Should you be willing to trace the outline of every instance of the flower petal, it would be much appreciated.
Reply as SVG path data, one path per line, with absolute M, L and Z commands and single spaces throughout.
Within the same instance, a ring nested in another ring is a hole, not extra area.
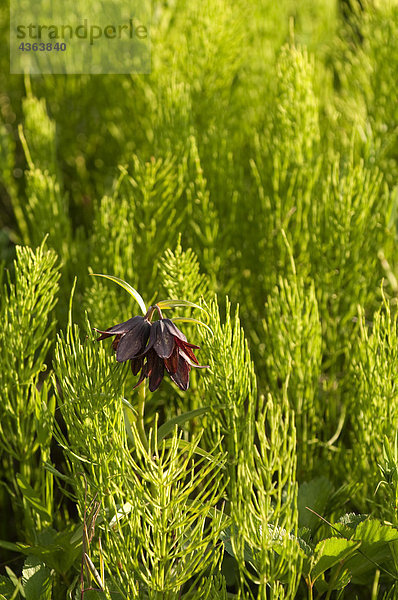
M 179 360 L 177 372 L 174 374 L 170 374 L 170 377 L 172 380 L 181 390 L 186 391 L 189 386 L 189 374 L 191 367 L 184 359 L 180 354 L 179 356 Z
M 118 333 L 112 342 L 112 348 L 115 352 L 117 349 L 118 345 L 121 338 L 121 335 L 119 334 Z
M 135 316 L 126 321 L 109 328 L 105 331 L 99 330 L 100 329 L 95 329 L 97 332 L 102 334 L 96 341 L 100 341 L 108 337 L 112 336 L 116 334 L 124 334 L 136 327 L 136 325 L 143 321 L 145 317 L 139 316 Z
M 197 359 L 194 353 L 191 348 L 192 345 L 191 345 L 186 342 L 184 342 L 177 338 L 176 343 L 180 349 L 184 351 L 184 352 L 194 363 L 199 364 Z M 192 347 L 199 349 L 199 347 L 195 346 Z
M 116 358 L 118 362 L 124 362 L 135 357 L 142 352 L 147 342 L 150 333 L 151 327 L 150 323 L 143 319 L 135 327 L 123 335 L 122 336 L 117 347 Z
M 137 388 L 145 379 L 147 376 L 147 374 L 146 365 L 144 365 L 141 372 L 140 377 L 138 381 L 133 387 L 133 389 Z
M 158 388 L 163 378 L 164 374 L 164 364 L 162 359 L 155 355 L 155 356 L 149 377 L 149 389 L 152 393 Z
M 142 368 L 143 366 L 144 360 L 142 356 L 140 357 L 138 357 L 131 359 L 131 369 L 134 375 L 137 375 Z
M 198 363 L 196 364 L 191 361 L 189 357 L 183 350 L 179 348 L 179 353 L 182 358 L 192 367 L 199 368 L 209 368 L 209 365 L 199 365 Z
M 165 367 L 169 374 L 175 374 L 178 368 L 179 356 L 179 350 L 177 345 L 175 345 L 175 347 L 170 357 L 165 359 L 164 360 Z
M 164 323 L 165 319 L 160 319 L 152 324 L 150 333 L 148 346 L 145 349 L 145 353 L 152 348 L 161 359 L 169 358 L 173 352 L 175 345 L 175 341 L 173 335 L 171 335 Z
M 169 332 L 175 337 L 185 342 L 187 342 L 187 338 L 186 337 L 176 326 L 170 319 L 162 319 L 165 324 Z

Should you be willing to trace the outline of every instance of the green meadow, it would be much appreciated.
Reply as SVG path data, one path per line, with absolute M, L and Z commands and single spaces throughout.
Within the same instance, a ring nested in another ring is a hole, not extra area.
M 398 598 L 398 5 L 395 0 L 254 0 L 250 3 L 239 0 L 152 0 L 150 74 L 9 75 L 9 6 L 0 6 L 0 406 L 0 600 L 394 600 Z M 102 331 L 129 321 L 97 342 Z

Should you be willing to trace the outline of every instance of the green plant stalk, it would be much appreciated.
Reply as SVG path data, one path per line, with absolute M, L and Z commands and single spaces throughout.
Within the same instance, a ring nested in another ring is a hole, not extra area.
M 313 581 L 312 583 L 309 575 L 308 578 L 304 579 L 306 580 L 306 582 L 308 590 L 308 600 L 313 600 Z
M 28 534 L 30 539 L 34 540 L 35 536 L 35 532 L 36 528 L 33 516 L 31 507 L 28 502 L 23 496 L 22 502 L 24 517 L 26 528 Z M 32 465 L 27 461 L 23 461 L 20 465 L 20 472 L 26 481 L 31 482 Z M 15 487 L 19 492 L 19 487 L 15 479 Z
M 146 383 L 145 381 L 139 386 L 138 391 L 137 424 L 137 428 L 139 435 L 141 441 L 144 447 L 147 452 L 149 451 L 149 446 L 144 426 L 145 399 L 146 395 Z

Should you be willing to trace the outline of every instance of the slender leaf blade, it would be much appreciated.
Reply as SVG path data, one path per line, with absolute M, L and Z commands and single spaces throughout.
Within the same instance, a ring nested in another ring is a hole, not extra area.
M 139 293 L 129 284 L 123 280 L 117 277 L 111 275 L 95 273 L 91 273 L 92 276 L 101 277 L 108 279 L 118 284 L 130 294 L 130 295 L 137 301 L 144 315 L 147 311 L 145 303 L 143 299 Z
M 174 317 L 171 322 L 189 322 L 198 324 L 203 326 L 208 329 L 210 333 L 214 336 L 214 334 L 212 330 L 208 325 L 197 319 L 189 317 Z
M 167 309 L 179 307 L 191 307 L 196 308 L 205 312 L 206 312 L 204 308 L 194 303 L 188 301 L 180 300 L 163 300 L 156 303 L 159 308 L 163 310 L 163 309 Z
M 197 409 L 184 413 L 173 418 L 169 420 L 165 423 L 158 429 L 157 436 L 158 443 L 160 443 L 167 435 L 171 433 L 176 425 L 180 425 L 198 416 L 202 415 L 206 413 L 210 410 L 210 407 L 204 407 Z

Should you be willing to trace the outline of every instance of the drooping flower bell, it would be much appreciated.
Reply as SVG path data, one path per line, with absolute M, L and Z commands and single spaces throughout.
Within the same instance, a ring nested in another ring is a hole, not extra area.
M 145 317 L 137 316 L 104 331 L 96 330 L 102 335 L 96 340 L 99 341 L 115 335 L 112 346 L 116 353 L 116 359 L 120 362 L 131 361 L 131 369 L 135 376 L 141 371 L 140 377 L 135 387 L 139 386 L 147 377 L 149 380 L 149 388 L 151 392 L 155 391 L 159 386 L 164 376 L 165 369 L 174 383 L 185 392 L 189 386 L 189 375 L 191 367 L 206 368 L 208 367 L 199 365 L 193 350 L 200 347 L 189 343 L 185 336 L 170 319 L 163 318 L 159 307 L 149 307 Z M 162 318 L 151 324 L 150 320 L 156 308 Z

